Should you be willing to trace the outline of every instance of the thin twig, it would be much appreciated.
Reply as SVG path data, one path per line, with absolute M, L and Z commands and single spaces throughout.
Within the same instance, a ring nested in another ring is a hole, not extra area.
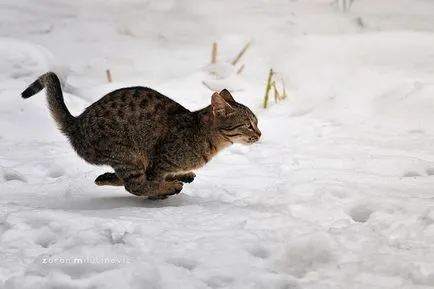
M 208 84 L 204 81 L 202 81 L 202 84 L 210 90 L 214 92 L 215 90 L 210 87 L 209 84 Z
M 272 87 L 274 92 L 274 96 L 275 102 L 276 103 L 281 100 L 282 100 L 281 96 L 278 91 L 276 84 L 276 82 L 274 81 L 272 81 Z
M 285 77 L 281 76 L 282 88 L 283 92 L 282 93 L 282 99 L 286 99 L 287 97 L 286 87 L 285 83 L 284 78 Z
M 231 63 L 231 64 L 235 66 L 241 58 L 245 53 L 250 46 L 251 44 L 249 41 L 238 54 Z
M 112 81 L 112 77 L 111 72 L 108 68 L 106 71 L 106 76 L 109 83 L 113 82 Z
M 242 73 L 245 67 L 244 63 L 238 70 L 237 73 L 239 75 Z
M 273 71 L 271 68 L 269 71 L 266 87 L 266 90 L 264 98 L 264 102 L 263 105 L 264 109 L 266 109 L 268 105 L 269 96 L 269 92 L 271 88 L 271 83 L 272 79 Z
M 211 63 L 214 64 L 217 62 L 217 50 L 218 46 L 217 42 L 213 42 L 212 47 L 212 54 Z

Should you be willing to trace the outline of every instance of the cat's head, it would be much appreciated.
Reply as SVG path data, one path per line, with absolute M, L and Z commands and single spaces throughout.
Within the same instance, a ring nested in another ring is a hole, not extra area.
M 251 144 L 257 142 L 261 135 L 261 133 L 257 126 L 258 122 L 256 117 L 250 109 L 243 105 L 236 102 L 228 90 L 224 89 L 219 93 L 215 92 L 212 96 L 211 104 L 213 117 L 214 117 L 214 123 L 217 130 L 223 137 L 234 143 Z

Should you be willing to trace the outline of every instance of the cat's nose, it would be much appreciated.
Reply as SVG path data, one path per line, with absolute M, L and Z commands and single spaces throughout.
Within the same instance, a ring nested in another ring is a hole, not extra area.
M 258 139 L 260 138 L 262 134 L 260 130 L 258 128 L 257 131 L 256 131 Z

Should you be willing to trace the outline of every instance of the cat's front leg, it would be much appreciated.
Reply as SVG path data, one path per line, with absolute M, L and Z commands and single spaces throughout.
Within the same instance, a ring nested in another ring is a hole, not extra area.
M 169 181 L 164 181 L 160 183 L 159 182 L 158 188 L 159 186 L 158 190 L 155 190 L 152 194 L 148 195 L 148 199 L 153 200 L 158 200 L 165 199 L 170 196 L 180 193 L 183 187 L 183 183 L 179 181 L 175 181 L 167 182 Z
M 167 163 L 161 161 L 160 158 L 160 162 L 154 163 L 153 167 L 149 167 L 146 173 L 147 182 L 154 183 L 158 183 L 158 189 L 153 191 L 152 195 L 148 195 L 150 199 L 164 199 L 168 196 L 180 193 L 183 187 L 183 184 L 181 180 L 177 178 L 169 177 L 175 174 L 167 173 L 170 169 Z M 195 174 L 191 175 L 191 173 L 189 176 L 190 178 Z
M 191 172 L 175 174 L 170 174 L 165 177 L 165 180 L 168 181 L 173 181 L 177 180 L 182 182 L 185 183 L 189 183 L 193 182 L 196 176 L 194 172 L 191 171 Z

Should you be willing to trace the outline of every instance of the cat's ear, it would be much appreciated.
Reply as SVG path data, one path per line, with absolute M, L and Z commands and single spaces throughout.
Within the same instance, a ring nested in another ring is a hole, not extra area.
M 212 109 L 212 111 L 214 115 L 219 117 L 223 117 L 228 115 L 234 111 L 234 109 L 223 97 L 223 96 L 216 92 L 212 95 L 211 103 Z
M 229 91 L 227 89 L 223 89 L 219 94 L 228 102 L 236 102 Z

